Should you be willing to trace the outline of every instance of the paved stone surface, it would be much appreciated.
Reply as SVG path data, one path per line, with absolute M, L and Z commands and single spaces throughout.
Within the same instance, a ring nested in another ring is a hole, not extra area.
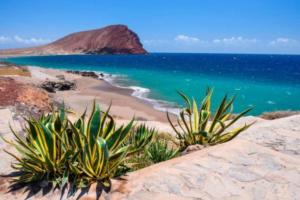
M 300 195 L 300 162 L 299 158 L 300 148 L 300 115 L 270 121 L 252 118 L 244 118 L 241 123 L 257 120 L 257 123 L 233 141 L 202 150 L 162 163 L 147 168 L 130 174 L 125 177 L 126 181 L 119 185 L 115 185 L 116 190 L 109 195 L 113 199 L 203 199 L 295 199 L 299 199 Z
M 296 157 L 298 159 L 300 159 L 300 115 L 295 115 L 297 116 L 293 116 L 276 120 L 269 121 L 267 120 L 259 122 L 253 125 L 253 127 L 245 132 L 245 134 L 241 134 L 240 137 L 249 141 L 253 142 L 280 152 L 289 155 Z

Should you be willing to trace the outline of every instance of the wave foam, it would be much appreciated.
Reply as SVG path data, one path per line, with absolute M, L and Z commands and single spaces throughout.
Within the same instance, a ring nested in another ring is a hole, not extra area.
M 175 104 L 167 101 L 162 100 L 158 100 L 149 98 L 148 97 L 151 91 L 150 89 L 137 86 L 123 86 L 116 83 L 116 79 L 117 79 L 121 77 L 126 77 L 122 75 L 112 75 L 104 74 L 104 76 L 103 80 L 104 80 L 110 84 L 115 87 L 126 89 L 130 89 L 134 91 L 131 94 L 131 96 L 135 97 L 149 103 L 153 106 L 154 109 L 164 112 L 168 111 L 169 112 L 178 115 L 179 113 L 179 108 L 175 107 Z

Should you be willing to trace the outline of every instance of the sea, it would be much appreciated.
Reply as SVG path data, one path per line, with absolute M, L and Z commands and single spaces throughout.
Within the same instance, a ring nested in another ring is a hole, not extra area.
M 152 104 L 154 108 L 163 111 L 168 110 L 175 113 L 184 103 L 182 99 L 178 94 L 178 91 L 182 92 L 195 99 L 200 103 L 208 86 L 214 89 L 212 106 L 214 110 L 218 106 L 224 95 L 237 96 L 234 105 L 234 113 L 240 112 L 246 108 L 251 107 L 255 108 L 251 111 L 251 115 L 259 115 L 264 112 L 268 112 L 282 110 L 300 110 L 300 55 L 266 55 L 244 54 L 209 54 L 175 53 L 151 53 L 147 55 L 70 55 L 17 57 L 4 59 L 7 61 L 23 65 L 37 66 L 47 68 L 70 70 L 92 71 L 106 74 L 105 80 L 116 87 L 129 88 L 133 89 L 132 96 L 136 97 Z

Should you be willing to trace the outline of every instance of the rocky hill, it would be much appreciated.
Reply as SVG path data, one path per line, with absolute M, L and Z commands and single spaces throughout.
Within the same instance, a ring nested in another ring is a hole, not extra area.
M 19 55 L 45 55 L 52 54 L 50 55 L 61 54 L 146 54 L 147 52 L 143 47 L 139 39 L 138 35 L 131 30 L 125 25 L 113 25 L 98 29 L 86 31 L 81 32 L 73 33 L 46 45 L 36 47 L 6 50 L 0 50 L 0 56 Z

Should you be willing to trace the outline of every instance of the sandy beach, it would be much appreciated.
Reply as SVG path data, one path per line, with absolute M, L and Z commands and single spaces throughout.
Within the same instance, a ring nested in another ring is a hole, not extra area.
M 94 100 L 101 106 L 102 110 L 106 110 L 111 103 L 111 114 L 121 123 L 131 120 L 133 117 L 140 123 L 147 121 L 147 124 L 152 125 L 159 128 L 160 131 L 173 132 L 171 128 L 167 122 L 166 113 L 154 109 L 151 104 L 135 97 L 131 96 L 133 90 L 129 89 L 118 88 L 103 80 L 86 77 L 79 75 L 68 73 L 62 70 L 48 69 L 38 67 L 26 66 L 31 73 L 31 77 L 20 76 L 16 76 L 13 78 L 17 81 L 28 84 L 32 84 L 38 86 L 46 80 L 58 81 L 58 76 L 64 76 L 65 80 L 75 82 L 76 86 L 75 90 L 58 91 L 55 93 L 48 93 L 54 102 L 64 103 L 69 108 L 74 111 L 77 115 L 81 115 L 86 110 L 91 111 L 91 106 Z

